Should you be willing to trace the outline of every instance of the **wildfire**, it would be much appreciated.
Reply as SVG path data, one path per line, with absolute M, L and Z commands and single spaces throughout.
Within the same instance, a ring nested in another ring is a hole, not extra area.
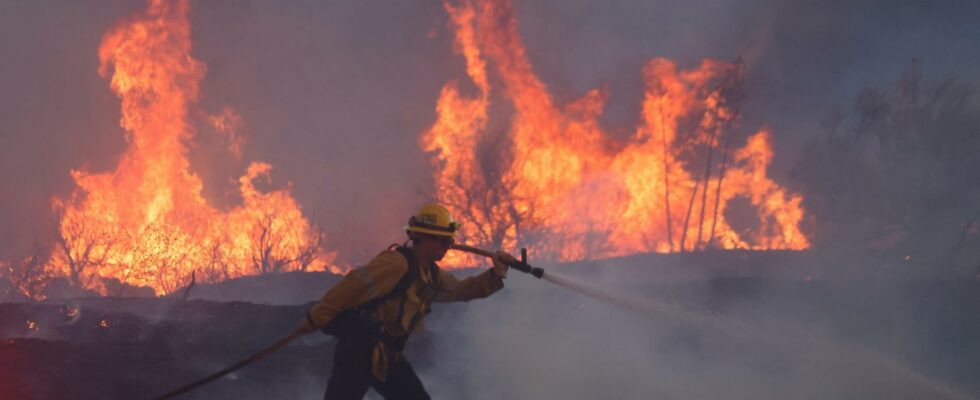
M 466 60 L 466 72 L 477 92 L 467 96 L 455 81 L 444 85 L 436 106 L 437 122 L 420 138 L 420 146 L 431 155 L 437 194 L 463 221 L 461 230 L 464 240 L 485 246 L 511 248 L 518 244 L 530 246 L 537 256 L 563 261 L 651 252 L 693 251 L 707 248 L 806 249 L 810 243 L 798 226 L 804 214 L 799 195 L 788 193 L 765 172 L 773 156 L 767 130 L 761 130 L 750 137 L 741 148 L 733 148 L 733 128 L 738 120 L 742 78 L 741 63 L 707 59 L 691 70 L 679 70 L 672 61 L 660 58 L 650 60 L 642 71 L 647 90 L 642 106 L 642 119 L 628 140 L 614 141 L 598 123 L 608 95 L 605 89 L 593 89 L 579 99 L 560 107 L 533 71 L 520 37 L 512 7 L 506 0 L 464 0 L 457 4 L 444 3 L 455 33 L 456 50 Z M 743 199 L 756 210 L 758 227 L 736 230 L 725 217 L 734 199 Z M 502 131 L 489 111 L 493 100 L 506 100 L 514 110 L 509 125 Z M 461 254 L 451 254 L 448 265 L 473 265 Z M 490 84 L 499 81 L 499 89 Z
M 27 320 L 26 323 L 27 328 L 30 330 L 35 330 L 39 329 L 39 327 L 37 323 L 33 321 L 29 320 Z
M 104 329 L 109 327 L 109 325 L 107 321 L 103 319 L 104 320 L 100 320 L 99 326 Z
M 114 171 L 99 173 L 75 170 L 71 174 L 79 189 L 68 199 L 53 199 L 53 208 L 61 215 L 59 247 L 49 266 L 79 285 L 111 295 L 109 282 L 152 287 L 157 294 L 169 293 L 188 283 L 193 270 L 207 282 L 260 273 L 331 268 L 333 254 L 321 250 L 322 233 L 306 220 L 288 188 L 262 193 L 252 183 L 269 177 L 270 164 L 253 162 L 239 181 L 243 204 L 226 212 L 212 207 L 202 196 L 203 182 L 188 166 L 188 142 L 196 135 L 188 113 L 198 97 L 199 84 L 207 72 L 204 64 L 190 56 L 191 40 L 187 1 L 150 0 L 148 9 L 122 21 L 104 36 L 99 50 L 100 74 L 111 77 L 111 89 L 122 99 L 121 126 L 125 129 L 128 146 Z M 229 108 L 209 121 L 225 139 L 234 157 L 241 157 L 242 138 L 234 132 L 243 119 Z
M 566 261 L 649 252 L 695 251 L 708 248 L 805 249 L 810 243 L 798 227 L 804 215 L 801 196 L 790 193 L 766 175 L 773 155 L 768 130 L 760 130 L 743 141 L 734 139 L 741 95 L 742 64 L 708 59 L 692 69 L 679 69 L 671 60 L 652 58 L 642 70 L 646 88 L 640 120 L 629 138 L 616 141 L 598 122 L 609 93 L 598 88 L 567 104 L 559 105 L 534 73 L 519 34 L 511 5 L 505 0 L 463 0 L 458 4 L 445 3 L 472 89 L 451 81 L 444 86 L 436 105 L 437 119 L 419 143 L 430 154 L 439 200 L 447 204 L 462 221 L 461 239 L 481 246 L 510 248 L 526 244 L 538 258 Z M 196 278 L 206 283 L 252 274 L 298 270 L 334 270 L 333 253 L 322 250 L 323 233 L 306 219 L 288 188 L 263 192 L 256 187 L 257 180 L 269 180 L 271 164 L 251 162 L 238 182 L 242 205 L 226 210 L 216 209 L 202 196 L 203 182 L 190 168 L 187 151 L 196 133 L 191 113 L 207 66 L 192 57 L 188 1 L 149 0 L 148 9 L 120 22 L 104 36 L 99 51 L 99 74 L 110 78 L 110 87 L 121 99 L 121 121 L 128 145 L 114 170 L 106 172 L 71 171 L 78 188 L 69 198 L 54 198 L 51 205 L 59 215 L 59 241 L 45 269 L 68 278 L 71 283 L 106 294 L 120 295 L 129 287 L 151 287 L 156 294 L 171 293 Z M 245 141 L 238 131 L 245 119 L 230 107 L 204 119 L 240 161 Z M 755 211 L 758 223 L 751 227 L 734 226 L 728 217 L 738 199 Z M 490 108 L 503 100 L 514 112 L 504 130 Z M 450 254 L 446 266 L 473 265 L 463 254 Z

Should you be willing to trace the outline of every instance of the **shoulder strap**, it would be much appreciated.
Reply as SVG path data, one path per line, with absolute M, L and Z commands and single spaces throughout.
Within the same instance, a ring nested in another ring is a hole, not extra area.
M 398 246 L 394 248 L 406 258 L 408 265 L 408 270 L 400 279 L 393 289 L 387 293 L 355 307 L 362 310 L 370 310 L 380 305 L 389 300 L 403 296 L 411 285 L 417 278 L 419 274 L 417 263 L 414 253 L 410 248 L 402 246 Z
M 432 280 L 432 286 L 439 291 L 442 286 L 442 282 L 440 276 L 440 269 L 437 264 L 433 262 L 430 266 L 430 276 Z

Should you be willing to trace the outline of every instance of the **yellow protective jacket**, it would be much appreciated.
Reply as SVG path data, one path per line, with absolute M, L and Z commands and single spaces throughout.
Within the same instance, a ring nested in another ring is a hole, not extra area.
M 419 265 L 418 277 L 408 288 L 404 296 L 387 300 L 373 309 L 370 316 L 381 323 L 386 334 L 392 337 L 401 337 L 408 335 L 412 320 L 419 317 L 414 329 L 421 330 L 421 321 L 431 308 L 431 302 L 443 302 L 464 301 L 486 297 L 502 288 L 504 283 L 491 269 L 475 276 L 459 280 L 452 274 L 435 267 L 431 269 L 423 265 Z M 344 278 L 325 293 L 318 304 L 309 311 L 307 320 L 316 328 L 322 328 L 342 312 L 389 293 L 408 271 L 409 265 L 405 257 L 398 250 L 386 250 L 377 255 L 366 265 L 350 271 Z M 400 356 L 394 349 L 386 349 L 383 341 L 375 345 L 372 356 L 372 371 L 377 380 L 384 381 L 387 375 L 388 366 Z M 400 322 L 398 318 L 403 297 L 405 298 L 404 310 Z M 425 295 L 426 288 L 435 289 L 435 295 Z M 434 277 L 431 271 L 437 272 Z

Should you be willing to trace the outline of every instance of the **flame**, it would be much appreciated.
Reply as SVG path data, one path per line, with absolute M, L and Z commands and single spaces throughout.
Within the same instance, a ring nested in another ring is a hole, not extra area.
M 270 164 L 253 162 L 238 181 L 243 204 L 227 211 L 215 209 L 202 197 L 203 181 L 189 169 L 188 144 L 196 134 L 188 117 L 190 108 L 196 101 L 207 66 L 190 56 L 191 40 L 187 1 L 150 0 L 148 9 L 122 21 L 104 36 L 99 51 L 99 74 L 111 77 L 110 87 L 122 100 L 121 126 L 125 129 L 128 146 L 114 171 L 99 173 L 75 170 L 71 174 L 79 189 L 68 199 L 54 198 L 53 207 L 60 215 L 60 250 L 49 266 L 82 286 L 110 295 L 107 283 L 113 279 L 129 285 L 152 287 L 157 294 L 169 293 L 190 282 L 194 270 L 206 281 L 216 281 L 251 274 L 295 270 L 321 270 L 332 267 L 333 254 L 323 251 L 315 240 L 315 228 L 305 219 L 289 188 L 262 192 L 253 185 L 259 179 L 269 180 Z M 231 153 L 240 158 L 242 139 L 234 131 L 241 123 L 241 116 L 227 108 L 218 116 L 209 118 L 217 130 L 227 136 Z
M 26 323 L 28 329 L 31 330 L 35 330 L 39 329 L 39 327 L 37 323 L 33 321 L 29 320 L 27 320 Z
M 99 326 L 102 328 L 108 328 L 109 326 L 108 322 L 107 321 L 103 319 L 104 320 L 100 320 Z
M 643 69 L 646 92 L 642 107 L 642 119 L 628 140 L 613 140 L 598 122 L 608 96 L 606 89 L 593 89 L 580 98 L 560 107 L 534 73 L 520 38 L 512 6 L 505 0 L 463 0 L 458 4 L 444 3 L 455 35 L 455 50 L 463 56 L 473 89 L 452 81 L 444 86 L 436 105 L 437 121 L 420 137 L 420 146 L 430 155 L 437 195 L 462 220 L 461 237 L 470 243 L 497 248 L 512 248 L 519 244 L 528 246 L 540 258 L 567 261 L 650 252 L 692 251 L 711 247 L 727 249 L 806 249 L 810 243 L 798 226 L 804 215 L 801 196 L 789 193 L 766 174 L 773 155 L 767 129 L 753 134 L 740 149 L 731 146 L 732 127 L 737 123 L 742 64 L 710 59 L 691 69 L 681 70 L 670 60 L 655 57 Z M 737 198 L 748 200 L 758 216 L 758 228 L 737 230 L 725 219 L 730 203 Z M 501 128 L 489 107 L 501 99 L 514 109 L 508 125 Z M 464 254 L 450 254 L 444 263 L 459 266 L 473 262 Z
M 241 135 L 239 130 L 243 124 L 243 119 L 232 107 L 225 107 L 220 114 L 206 117 L 218 134 L 221 135 L 226 143 L 228 150 L 237 160 L 241 160 L 243 156 L 242 154 L 245 140 Z

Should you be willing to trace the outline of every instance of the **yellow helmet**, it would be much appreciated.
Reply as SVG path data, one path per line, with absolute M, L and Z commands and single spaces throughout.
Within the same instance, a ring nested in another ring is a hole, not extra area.
M 439 204 L 431 203 L 421 207 L 418 212 L 409 219 L 407 231 L 439 236 L 452 237 L 459 226 L 455 221 L 447 208 Z

